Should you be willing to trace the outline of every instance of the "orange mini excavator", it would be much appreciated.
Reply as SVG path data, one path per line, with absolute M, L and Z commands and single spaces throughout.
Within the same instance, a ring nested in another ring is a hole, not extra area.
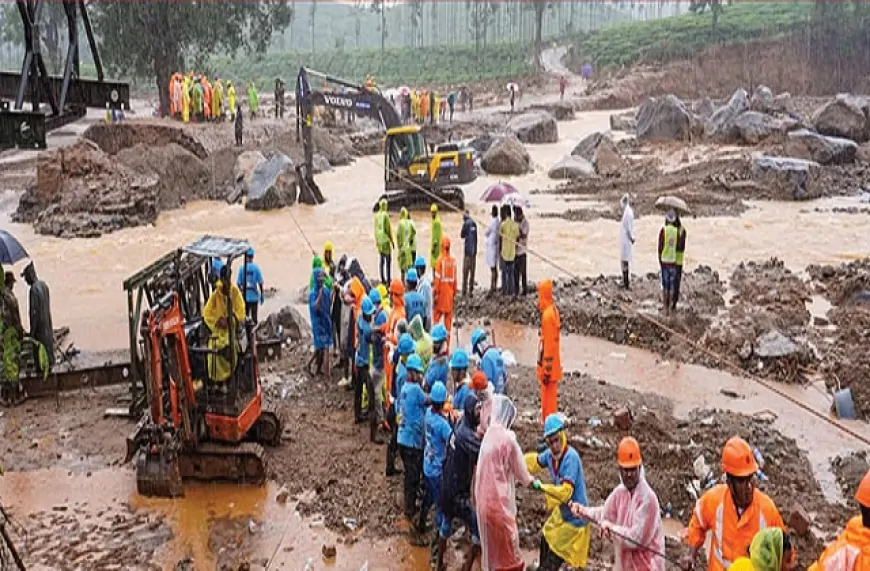
M 265 410 L 257 360 L 257 351 L 252 321 L 238 322 L 232 314 L 228 289 L 225 293 L 217 286 L 221 266 L 231 279 L 233 260 L 244 257 L 250 246 L 245 241 L 206 236 L 189 245 L 169 254 L 124 282 L 130 300 L 135 289 L 147 300 L 149 307 L 141 312 L 131 310 L 131 343 L 136 340 L 134 375 L 140 375 L 145 397 L 142 418 L 127 441 L 127 462 L 135 458 L 138 492 L 145 496 L 177 497 L 183 495 L 182 479 L 219 480 L 261 485 L 266 480 L 266 469 L 263 445 L 277 445 L 281 439 L 282 421 L 275 413 Z M 203 312 L 210 295 L 226 295 L 227 321 L 229 325 L 229 343 L 219 343 L 204 321 Z M 220 358 L 231 368 L 230 377 L 219 383 L 214 382 L 215 361 Z

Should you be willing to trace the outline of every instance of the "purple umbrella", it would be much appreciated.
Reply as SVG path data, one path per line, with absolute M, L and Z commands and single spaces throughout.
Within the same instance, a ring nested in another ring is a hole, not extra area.
M 485 202 L 502 202 L 507 195 L 514 194 L 519 194 L 519 191 L 512 185 L 504 182 L 500 182 L 489 186 L 481 196 L 481 200 Z

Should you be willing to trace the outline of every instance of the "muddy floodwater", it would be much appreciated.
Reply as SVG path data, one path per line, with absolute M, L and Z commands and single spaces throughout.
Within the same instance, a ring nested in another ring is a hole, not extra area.
M 338 252 L 352 252 L 374 276 L 378 270 L 373 238 L 371 208 L 384 187 L 381 157 L 360 157 L 353 165 L 316 176 L 328 202 L 315 208 L 301 205 L 275 212 L 259 213 L 217 202 L 195 202 L 179 210 L 163 213 L 153 227 L 127 229 L 97 238 L 68 240 L 35 235 L 30 226 L 10 223 L 6 212 L 4 223 L 26 246 L 40 274 L 50 284 L 55 324 L 70 326 L 77 347 L 94 350 L 124 347 L 126 338 L 126 298 L 122 290 L 122 281 L 160 256 L 206 233 L 245 238 L 254 246 L 268 286 L 278 288 L 277 296 L 268 300 L 262 312 L 270 312 L 294 300 L 297 291 L 308 279 L 311 256 L 308 241 L 318 252 L 326 240 L 334 241 Z M 725 275 L 742 260 L 778 257 L 798 271 L 811 263 L 836 263 L 866 254 L 870 232 L 870 216 L 830 213 L 831 207 L 856 205 L 858 199 L 840 198 L 804 203 L 755 202 L 741 218 L 702 218 L 685 220 L 689 235 L 686 265 L 707 264 Z M 557 276 L 563 272 L 534 257 L 538 253 L 567 271 L 584 276 L 618 272 L 618 223 L 614 221 L 569 222 L 558 218 L 538 218 L 536 214 L 564 210 L 567 203 L 554 195 L 531 195 L 530 279 Z M 591 132 L 607 130 L 610 112 L 579 113 L 576 120 L 559 123 L 559 143 L 528 146 L 536 169 L 529 175 L 505 178 L 525 192 L 554 187 L 557 183 L 546 178 L 546 169 L 571 150 L 578 140 Z M 636 220 L 637 241 L 633 270 L 637 273 L 657 270 L 656 240 L 661 221 L 652 216 Z M 488 208 L 477 198 L 497 177 L 484 176 L 464 188 L 472 213 L 484 225 L 489 218 Z M 443 213 L 445 233 L 455 239 L 458 257 L 461 214 Z M 419 250 L 426 251 L 429 234 L 428 213 L 416 213 Z M 479 231 L 478 280 L 484 276 L 483 227 Z M 17 285 L 18 299 L 26 299 L 23 279 Z

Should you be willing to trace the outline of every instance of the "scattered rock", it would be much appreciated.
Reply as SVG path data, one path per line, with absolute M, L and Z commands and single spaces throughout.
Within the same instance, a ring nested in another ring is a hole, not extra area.
M 513 135 L 507 135 L 493 144 L 482 157 L 481 166 L 486 173 L 500 175 L 519 175 L 524 174 L 530 170 L 531 159 L 527 151 L 517 137 Z
M 510 120 L 507 126 L 507 130 L 515 135 L 521 142 L 530 144 L 547 143 L 556 143 L 558 140 L 558 129 L 556 119 L 553 115 L 545 111 L 531 111 L 518 116 Z
M 760 85 L 756 87 L 750 100 L 750 108 L 751 110 L 763 113 L 768 113 L 773 110 L 774 102 L 774 95 L 768 86 Z
M 758 155 L 753 157 L 751 170 L 753 179 L 758 183 L 769 187 L 777 195 L 787 196 L 795 200 L 800 200 L 818 197 L 820 192 L 817 183 L 820 167 L 818 163 L 801 159 Z
M 846 164 L 854 162 L 858 152 L 858 145 L 853 141 L 845 138 L 825 136 L 805 129 L 789 132 L 784 151 L 787 155 L 814 161 L 822 165 L 835 164 Z
M 336 558 L 337 554 L 337 550 L 335 544 L 323 544 L 321 552 L 323 560 L 331 560 Z
M 813 318 L 813 325 L 819 327 L 824 327 L 830 325 L 830 321 L 827 317 L 816 315 Z
M 611 114 L 609 119 L 610 123 L 610 128 L 615 131 L 634 132 L 637 127 L 637 123 L 635 113 L 630 112 L 619 114 Z
M 786 517 L 786 525 L 799 536 L 805 536 L 810 532 L 811 520 L 805 508 L 797 502 L 794 502 Z
M 310 340 L 311 332 L 311 327 L 306 318 L 296 308 L 289 306 L 285 306 L 276 313 L 271 314 L 264 320 L 259 323 L 256 329 L 257 339 L 261 341 L 271 341 L 279 338 L 279 325 L 283 333 L 283 338 L 288 338 L 295 342 L 303 340 Z
M 617 175 L 624 171 L 626 167 L 626 163 L 618 151 L 613 141 L 609 138 L 603 138 L 595 152 L 592 163 L 596 171 L 599 175 L 606 176 Z
M 630 431 L 633 421 L 631 413 L 627 408 L 620 408 L 613 413 L 614 423 L 619 430 Z
M 715 106 L 711 99 L 707 97 L 695 103 L 693 109 L 694 113 L 701 118 L 706 119 L 711 117 L 715 111 Z
M 562 121 L 573 120 L 575 117 L 574 107 L 569 101 L 558 101 L 557 102 L 546 104 L 538 104 L 530 105 L 527 109 L 544 111 L 549 113 L 554 116 L 557 121 Z
M 246 193 L 255 169 L 267 160 L 261 151 L 245 151 L 237 156 L 233 170 L 233 176 L 235 187 L 241 189 L 242 194 Z
M 870 140 L 870 120 L 868 120 L 868 105 L 867 101 L 853 97 L 847 94 L 839 94 L 836 98 L 816 110 L 811 119 L 820 134 L 851 139 L 860 143 Z
M 559 180 L 583 178 L 591 177 L 595 176 L 595 169 L 591 163 L 585 159 L 579 156 L 567 155 L 549 169 L 548 174 L 549 178 Z
M 583 139 L 571 150 L 571 155 L 581 157 L 591 163 L 593 161 L 596 151 L 604 139 L 611 139 L 607 134 L 599 132 L 594 132 Z
M 754 352 L 757 356 L 764 358 L 777 358 L 790 356 L 798 352 L 799 348 L 797 344 L 777 330 L 770 330 L 756 340 Z
M 737 140 L 727 142 L 740 142 L 752 145 L 756 145 L 771 137 L 784 137 L 789 130 L 795 128 L 798 124 L 796 120 L 778 118 L 762 113 L 754 111 L 746 111 L 735 118 L 729 128 L 724 129 L 723 137 L 729 134 L 736 135 Z
M 771 111 L 787 114 L 791 114 L 792 98 L 791 94 L 787 92 L 783 92 L 775 97 L 771 107 Z
M 679 99 L 672 94 L 665 97 L 646 100 L 640 108 L 637 115 L 637 138 L 641 140 L 687 140 L 691 137 L 692 118 L 690 113 Z
M 246 192 L 247 200 L 244 207 L 248 210 L 274 210 L 295 204 L 297 196 L 297 187 L 295 170 L 292 160 L 284 154 L 277 154 L 256 166 L 251 174 Z
M 290 493 L 288 488 L 284 485 L 282 485 L 278 492 L 276 496 L 276 501 L 282 504 L 286 503 L 289 498 Z
M 734 120 L 742 113 L 749 110 L 749 103 L 746 91 L 742 89 L 738 89 L 731 97 L 728 103 L 714 112 L 710 117 L 705 129 L 705 135 L 709 138 L 720 140 L 727 142 L 732 141 L 738 138 L 739 134 L 734 132 Z

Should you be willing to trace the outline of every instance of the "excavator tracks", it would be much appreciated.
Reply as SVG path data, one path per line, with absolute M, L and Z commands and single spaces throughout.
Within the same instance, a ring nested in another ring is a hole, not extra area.
M 459 186 L 448 186 L 431 190 L 428 193 L 416 190 L 404 190 L 388 192 L 382 195 L 373 207 L 373 211 L 377 211 L 380 200 L 387 200 L 388 211 L 398 211 L 402 208 L 412 211 L 428 210 L 434 202 L 443 208 L 443 201 L 447 202 L 458 209 L 463 210 L 465 206 L 464 193 Z
M 179 470 L 182 478 L 203 481 L 224 481 L 244 484 L 261 485 L 266 482 L 266 466 L 265 451 L 261 444 L 246 442 L 233 446 L 220 444 L 206 443 L 199 444 L 195 450 L 188 451 L 179 457 Z
M 271 408 L 262 408 L 259 418 L 251 429 L 249 435 L 253 441 L 269 447 L 275 447 L 280 445 L 284 427 L 283 419 L 279 412 Z

